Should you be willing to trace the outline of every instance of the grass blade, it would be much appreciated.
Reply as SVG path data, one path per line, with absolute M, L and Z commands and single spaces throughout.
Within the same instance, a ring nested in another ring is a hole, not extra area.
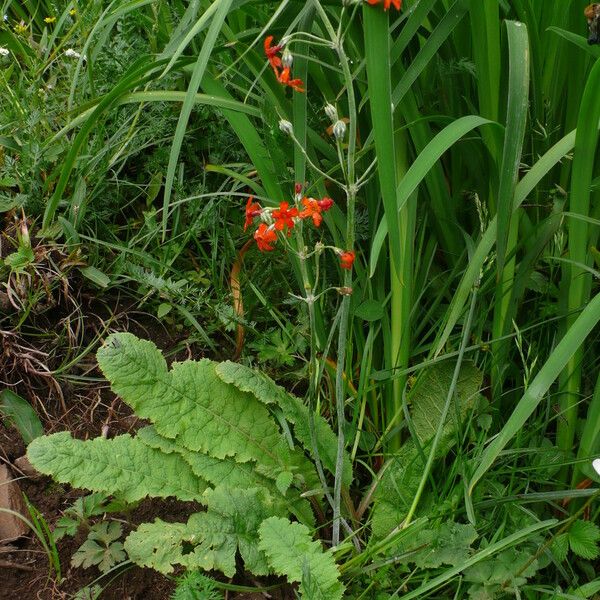
M 590 207 L 591 184 L 594 174 L 595 156 L 598 140 L 598 129 L 588 125 L 600 121 L 600 106 L 596 96 L 600 85 L 600 62 L 597 60 L 591 72 L 582 98 L 578 121 L 571 182 L 570 212 L 589 217 Z M 566 328 L 571 327 L 575 312 L 587 303 L 591 287 L 591 278 L 583 266 L 590 264 L 589 239 L 589 225 L 584 219 L 568 219 L 568 254 L 566 258 L 572 263 L 565 263 L 563 272 L 562 293 L 566 300 Z M 577 405 L 581 382 L 581 352 L 577 352 L 571 357 L 561 378 L 561 389 L 565 392 L 561 398 L 561 410 L 565 419 L 559 420 L 557 428 L 558 446 L 565 451 L 571 451 L 574 438 L 577 419 Z
M 478 466 L 469 483 L 468 489 L 471 495 L 474 487 L 494 462 L 500 453 L 510 441 L 521 429 L 532 414 L 550 387 L 600 320 L 600 294 L 597 294 L 579 316 L 553 351 L 524 394 L 508 420 L 500 432 L 482 454 Z
M 463 311 L 471 289 L 493 247 L 496 236 L 497 216 L 494 215 L 469 261 L 467 268 L 453 297 L 446 319 L 446 323 L 434 346 L 434 356 L 440 355 Z M 565 136 L 544 154 L 533 166 L 516 187 L 513 207 L 513 211 L 517 210 L 532 191 L 557 163 L 573 149 L 575 142 L 575 130 Z
M 398 186 L 395 195 L 397 199 L 396 211 L 399 212 L 406 203 L 411 195 L 417 188 L 433 166 L 450 147 L 466 134 L 474 129 L 492 122 L 479 116 L 467 116 L 456 120 L 441 131 L 435 137 L 417 157 Z M 388 234 L 388 223 L 387 219 L 381 222 L 373 239 L 370 261 L 370 275 L 373 276 L 385 240 Z M 393 215 L 397 223 L 397 214 Z
M 198 91 L 216 41 L 231 6 L 233 0 L 216 0 L 209 10 L 216 9 L 214 16 L 203 43 L 196 63 L 192 75 L 181 111 L 170 152 L 165 183 L 163 205 L 162 233 L 163 243 L 166 238 L 168 215 L 168 211 L 177 164 L 181 148 L 187 127 L 188 121 L 195 102 L 195 97 Z
M 396 155 L 394 141 L 393 107 L 391 101 L 391 88 L 390 41 L 388 15 L 382 11 L 366 5 L 363 9 L 366 59 L 366 69 L 369 87 L 370 108 L 375 150 L 378 163 L 378 173 L 381 196 L 384 208 L 384 221 L 389 235 L 392 260 L 398 271 L 400 264 L 400 250 L 401 246 L 398 213 L 400 209 L 397 193 L 396 170 Z

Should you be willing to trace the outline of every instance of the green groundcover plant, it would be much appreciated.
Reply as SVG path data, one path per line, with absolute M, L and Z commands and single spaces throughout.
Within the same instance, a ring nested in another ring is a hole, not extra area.
M 64 432 L 33 440 L 28 453 L 36 468 L 60 481 L 130 502 L 167 495 L 203 505 L 186 523 L 148 522 L 129 534 L 122 549 L 132 561 L 168 573 L 180 567 L 190 572 L 213 571 L 285 576 L 305 598 L 369 597 L 528 598 L 593 597 L 598 591 L 597 475 L 590 464 L 600 451 L 600 382 L 597 353 L 599 202 L 596 152 L 600 119 L 600 51 L 586 41 L 585 1 L 493 0 L 283 0 L 274 4 L 243 0 L 136 1 L 58 10 L 44 2 L 48 22 L 31 4 L 5 3 L 11 19 L 1 32 L 8 89 L 36 89 L 54 71 L 68 97 L 41 152 L 20 143 L 21 104 L 5 103 L 1 109 L 19 118 L 2 138 L 7 206 L 38 210 L 43 235 L 89 246 L 102 269 L 93 278 L 107 288 L 137 282 L 141 305 L 154 294 L 158 316 L 172 324 L 175 313 L 196 332 L 209 356 L 232 356 L 218 350 L 201 292 L 214 284 L 219 305 L 213 310 L 232 332 L 253 328 L 244 315 L 262 313 L 254 345 L 235 339 L 241 362 L 187 361 L 170 366 L 153 344 L 123 333 L 108 337 L 97 359 L 114 392 L 150 425 L 131 436 L 81 441 Z M 124 196 L 105 193 L 104 170 L 123 174 L 138 155 L 135 143 L 154 145 L 153 114 L 169 144 L 139 170 L 140 178 Z M 251 348 L 277 368 L 273 380 L 297 382 L 302 401 L 253 368 Z M 149 48 L 118 66 L 120 31 L 140 45 L 142 30 Z M 235 144 L 235 153 L 213 153 L 215 165 L 192 161 L 214 134 L 218 145 Z M 25 247 L 4 260 L 4 271 L 31 271 L 32 249 Z M 51 68 L 53 51 L 77 31 L 78 55 Z M 215 190 L 192 184 L 191 172 L 223 176 Z M 204 127 L 198 108 L 219 114 L 218 126 Z M 300 357 L 304 365 L 294 379 L 282 371 Z M 20 189 L 14 182 L 23 162 L 31 176 Z M 238 279 L 223 280 L 235 255 Z M 42 138 L 48 130 L 45 118 L 34 119 Z M 181 270 L 189 253 L 201 264 Z M 29 101 L 40 116 L 41 97 Z M 94 81 L 104 71 L 115 81 Z
M 64 432 L 38 438 L 29 445 L 28 456 L 34 467 L 64 483 L 117 497 L 131 503 L 148 496 L 200 502 L 206 508 L 192 515 L 186 523 L 166 523 L 159 519 L 140 526 L 126 538 L 124 548 L 132 562 L 170 574 L 177 564 L 191 570 L 220 571 L 231 578 L 235 573 L 238 552 L 246 568 L 256 575 L 278 574 L 299 585 L 299 593 L 306 598 L 342 598 L 344 588 L 334 554 L 311 537 L 316 528 L 326 533 L 329 521 L 321 479 L 335 474 L 337 439 L 327 422 L 265 375 L 237 363 L 204 360 L 174 363 L 170 369 L 156 345 L 127 333 L 112 334 L 98 353 L 98 362 L 114 391 L 141 417 L 153 423 L 132 435 L 81 441 Z M 372 533 L 366 544 L 374 554 L 388 554 L 406 534 L 396 527 L 406 515 L 424 467 L 417 446 L 426 447 L 436 433 L 442 415 L 440 401 L 448 391 L 453 370 L 443 367 L 430 370 L 417 391 L 413 422 L 417 442 L 407 444 L 386 470 L 374 497 Z M 433 548 L 420 559 L 424 565 L 454 564 L 469 555 L 477 534 L 471 525 L 453 524 L 438 532 L 422 530 L 418 544 Z M 481 376 L 477 369 L 465 363 L 455 391 L 461 420 L 478 399 Z M 445 423 L 437 457 L 444 456 L 455 442 L 456 423 L 453 417 Z M 346 492 L 351 488 L 353 477 L 349 456 L 343 455 L 343 482 Z M 349 496 L 346 519 L 357 519 Z

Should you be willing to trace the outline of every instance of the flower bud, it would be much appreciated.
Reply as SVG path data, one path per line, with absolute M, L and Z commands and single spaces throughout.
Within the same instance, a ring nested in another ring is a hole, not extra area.
M 346 130 L 346 124 L 341 120 L 337 120 L 333 126 L 333 133 L 336 139 L 337 140 L 341 140 L 344 138 Z
M 353 291 L 353 287 L 337 287 L 339 288 L 334 288 L 337 290 L 339 294 L 344 296 L 348 296 L 352 295 Z
M 286 48 L 283 52 L 281 59 L 282 61 L 283 66 L 287 68 L 291 68 L 293 61 L 293 56 L 291 52 Z
M 332 208 L 333 204 L 334 206 L 334 202 L 332 199 L 328 197 L 324 197 L 323 199 L 317 201 L 317 203 L 321 211 L 325 212 Z
M 327 116 L 332 122 L 336 122 L 338 119 L 338 115 L 336 107 L 329 103 L 325 105 L 324 110 Z
M 279 127 L 282 132 L 287 135 L 292 135 L 293 133 L 293 127 L 292 123 L 282 118 L 279 122 Z

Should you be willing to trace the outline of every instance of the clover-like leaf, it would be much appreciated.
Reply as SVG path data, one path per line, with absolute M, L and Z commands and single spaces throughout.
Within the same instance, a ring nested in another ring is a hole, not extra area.
M 122 529 L 120 524 L 114 521 L 107 522 L 105 521 L 93 527 L 88 535 L 87 539 L 77 550 L 72 557 L 71 562 L 73 566 L 78 567 L 88 568 L 95 565 L 99 568 L 101 572 L 107 572 L 115 565 L 127 559 L 122 542 L 117 541 L 122 534 Z

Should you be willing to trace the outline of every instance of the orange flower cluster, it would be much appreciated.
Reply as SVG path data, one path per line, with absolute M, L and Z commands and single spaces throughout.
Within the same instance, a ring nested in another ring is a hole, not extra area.
M 272 46 L 273 36 L 271 35 L 265 38 L 264 43 L 264 52 L 279 82 L 289 87 L 298 92 L 304 92 L 303 83 L 301 79 L 297 78 L 291 78 L 291 71 L 289 66 L 284 66 L 282 60 L 278 53 L 283 49 L 283 45 L 278 45 Z
M 402 0 L 366 0 L 371 5 L 375 5 L 383 3 L 385 12 L 390 8 L 391 4 L 398 10 L 400 10 L 402 5 Z
M 255 218 L 266 212 L 265 222 L 259 224 L 253 235 L 259 250 L 263 252 L 268 252 L 274 250 L 274 246 L 277 241 L 277 232 L 285 232 L 289 236 L 298 219 L 311 219 L 315 226 L 319 227 L 323 219 L 322 213 L 327 211 L 333 207 L 334 202 L 331 198 L 325 197 L 321 199 L 317 199 L 310 197 L 303 197 L 299 203 L 304 207 L 302 211 L 296 206 L 290 207 L 289 202 L 281 201 L 277 209 L 262 208 L 258 203 L 254 202 L 254 197 L 250 196 L 247 201 L 245 209 L 245 218 L 244 231 L 253 223 Z M 340 265 L 342 269 L 352 270 L 355 257 L 355 252 L 334 249 L 340 258 Z M 295 184 L 296 200 L 300 199 L 302 184 Z

